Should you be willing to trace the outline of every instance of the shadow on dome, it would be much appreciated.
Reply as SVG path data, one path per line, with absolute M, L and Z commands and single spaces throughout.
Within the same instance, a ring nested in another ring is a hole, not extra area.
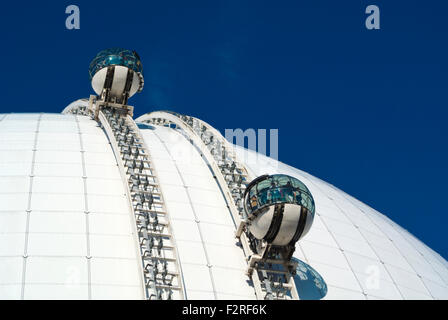
M 328 291 L 327 286 L 324 280 L 320 274 L 308 264 L 296 258 L 291 258 L 298 263 L 294 280 L 300 300 L 319 300 L 325 297 Z

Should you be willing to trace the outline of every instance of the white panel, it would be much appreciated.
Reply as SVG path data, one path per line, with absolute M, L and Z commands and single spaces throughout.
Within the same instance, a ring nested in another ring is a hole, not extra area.
M 388 238 L 383 235 L 384 236 L 379 236 L 363 229 L 358 229 L 367 240 L 370 243 L 376 246 L 389 251 L 394 252 L 395 252 L 395 248 L 393 244 Z
M 142 283 L 139 275 L 138 263 L 134 260 L 120 259 L 106 259 L 93 257 L 91 260 L 91 283 L 94 284 L 115 285 L 134 286 L 138 286 Z
M 69 151 L 55 151 L 41 150 L 37 150 L 35 156 L 35 162 L 40 163 L 67 163 L 82 164 L 82 156 L 81 152 Z
M 448 300 L 448 288 L 432 281 L 424 278 L 422 278 L 426 286 L 433 296 L 437 299 Z
M 22 286 L 21 284 L 9 285 L 1 285 L 0 283 L 0 297 L 4 300 L 17 300 L 21 299 L 21 294 Z
M 186 191 L 184 187 L 178 186 L 165 185 L 164 187 L 163 185 L 163 192 L 164 198 L 166 202 L 174 202 L 189 203 L 189 199 Z
M 333 286 L 349 290 L 356 291 L 361 293 L 362 291 L 361 287 L 360 287 L 356 278 L 352 272 L 348 269 L 344 269 L 310 261 L 310 265 L 320 274 L 328 286 Z
M 201 242 L 201 239 L 198 232 L 198 228 L 197 223 L 192 221 L 178 220 L 172 220 L 171 223 L 173 232 L 174 232 L 176 239 L 177 240 L 181 240 L 192 241 Z
M 42 233 L 62 233 L 66 234 L 75 233 L 82 234 L 86 232 L 86 218 L 84 212 L 78 212 L 74 213 L 68 212 L 46 212 L 32 211 L 30 215 L 29 224 L 29 232 Z
M 121 236 L 115 235 L 111 236 L 107 235 L 96 235 L 92 234 L 89 239 L 90 247 L 90 252 L 93 257 L 106 257 L 125 258 L 129 258 L 131 259 L 136 257 L 136 244 L 134 238 L 131 236 Z
M 243 270 L 236 270 L 227 268 L 213 267 L 211 269 L 217 293 L 218 292 L 226 294 L 232 294 L 236 295 L 247 296 L 254 295 L 254 288 L 249 286 L 248 283 L 250 280 Z
M 312 228 L 315 229 L 320 229 L 329 231 L 328 230 L 328 229 L 325 225 L 321 217 L 317 214 L 315 214 L 313 221 Z
M 32 151 L 34 147 L 34 143 L 35 144 L 33 140 L 25 141 L 1 141 L 0 139 L 0 153 L 3 152 L 7 152 L 11 150 L 19 150 Z
M 32 283 L 36 284 L 37 283 L 46 284 L 50 283 L 63 285 L 68 290 L 71 286 L 75 286 L 88 283 L 88 272 L 87 259 L 84 257 L 77 258 L 59 257 L 54 258 L 50 257 L 35 257 L 31 256 L 27 258 L 26 265 L 25 281 L 27 284 Z
M 27 121 L 26 125 L 24 125 L 23 121 L 17 120 L 3 120 L 0 126 L 0 134 L 4 133 L 5 132 L 35 132 L 37 127 L 38 122 L 37 120 L 33 121 Z
M 76 151 L 80 152 L 81 150 L 81 146 L 79 140 L 75 142 L 70 141 L 66 143 L 65 142 L 57 141 L 58 142 L 52 141 L 41 141 L 39 138 L 38 141 L 36 148 L 37 150 L 46 151 L 65 151 L 76 152 Z
M 403 298 L 400 293 L 396 287 L 393 283 L 380 278 L 372 280 L 372 275 L 360 274 L 356 273 L 356 275 L 363 288 L 364 293 L 373 296 L 385 299 L 392 300 L 398 300 Z
M 88 217 L 89 219 L 89 232 L 92 234 L 109 234 L 124 235 L 128 235 L 132 233 L 132 225 L 133 221 L 131 221 L 129 215 L 110 214 L 96 213 L 90 213 Z
M 85 234 L 49 234 L 30 233 L 28 237 L 28 253 L 31 257 L 33 255 L 56 256 L 87 256 L 87 238 Z
M 373 296 L 370 296 L 368 295 L 366 296 L 367 300 L 383 300 L 383 301 L 387 299 L 385 299 Z
M 30 162 L 32 161 L 33 153 L 31 150 L 12 150 L 4 151 L 4 150 L 0 152 L 0 163 L 9 163 L 26 162 Z
M 21 257 L 0 257 L 0 285 L 9 284 L 16 284 L 22 282 L 23 258 Z
M 386 264 L 385 266 L 394 280 L 397 284 L 408 288 L 412 290 L 417 291 L 423 294 L 429 295 L 428 291 L 425 287 L 421 279 L 414 273 L 408 272 L 392 266 Z
M 110 144 L 98 143 L 91 143 L 87 141 L 83 141 L 83 150 L 87 152 L 107 153 L 112 151 Z
M 26 212 L 6 212 L 0 211 L 0 233 L 24 233 L 26 230 L 26 223 L 27 217 Z
M 193 203 L 194 203 L 211 206 L 226 206 L 224 199 L 221 193 L 217 191 L 213 191 L 203 190 L 195 188 L 188 188 L 191 199 Z
M 236 246 L 224 246 L 220 245 L 206 244 L 206 248 L 207 252 L 211 265 L 220 267 L 229 268 L 233 268 L 243 270 L 247 270 L 247 264 L 243 252 L 240 247 Z
M 330 286 L 328 286 L 328 290 L 327 295 L 323 298 L 326 300 L 364 300 L 367 298 L 360 292 L 354 291 L 336 287 Z
M 333 238 L 327 230 L 323 229 L 315 228 L 311 228 L 309 232 L 307 233 L 303 239 L 307 241 L 325 245 L 328 246 L 338 248 L 338 246 L 336 242 L 335 242 Z
M 116 165 L 116 160 L 112 153 L 100 153 L 86 152 L 85 155 L 85 163 L 88 164 L 109 165 Z
M 424 261 L 417 261 L 413 259 L 408 259 L 407 262 L 411 265 L 413 270 L 418 274 L 424 277 L 437 283 L 443 283 L 442 279 L 440 278 L 439 274 L 435 273 L 434 270 L 428 262 Z
M 420 292 L 414 291 L 405 287 L 398 285 L 398 289 L 399 289 L 404 299 L 409 300 L 432 300 L 433 298 L 429 295 L 423 294 Z
M 362 256 L 349 252 L 345 252 L 345 256 L 346 256 L 352 269 L 359 274 L 359 273 L 363 273 L 369 275 L 377 276 L 382 279 L 392 282 L 388 272 L 385 268 L 383 264 L 377 259 L 373 259 Z
M 41 143 L 46 146 L 48 146 L 50 142 L 56 144 L 61 143 L 72 145 L 77 145 L 79 150 L 80 146 L 80 140 L 79 135 L 76 130 L 71 133 L 58 133 L 40 132 L 40 130 L 39 129 L 38 140 L 38 146 L 40 142 Z
M 191 290 L 196 291 L 204 291 L 213 292 L 209 270 L 209 268 L 205 266 L 189 264 L 183 264 L 182 266 L 183 276 L 187 293 Z M 198 281 L 199 278 L 202 281 Z
M 31 162 L 27 163 L 21 162 L 17 163 L 13 163 L 1 164 L 0 162 L 0 176 L 28 176 L 31 172 Z
M 25 248 L 25 234 L 19 233 L 12 233 L 10 234 L 0 234 L 0 256 L 23 256 Z
M 89 178 L 86 179 L 88 194 L 108 195 L 125 195 L 125 190 L 121 179 L 100 179 Z
M 84 194 L 84 186 L 82 177 L 35 177 L 33 180 L 33 194 L 37 193 L 60 194 Z
M 442 279 L 445 283 L 446 284 L 448 284 L 448 269 L 440 263 L 431 261 L 428 261 L 432 267 Z
M 30 300 L 84 300 L 88 299 L 88 285 L 74 285 L 68 286 L 56 284 L 27 284 L 25 287 L 24 298 Z
M 233 221 L 231 217 L 231 213 L 229 211 L 226 207 L 220 207 L 201 205 L 197 204 L 193 204 L 194 209 L 197 216 L 200 221 L 203 222 L 218 224 L 228 225 L 233 227 L 234 225 Z
M 254 293 L 252 296 L 241 296 L 230 294 L 225 294 L 217 292 L 217 299 L 220 300 L 256 300 L 256 297 Z
M 157 172 L 173 172 L 177 173 L 177 170 L 175 165 L 171 162 L 161 161 L 157 161 L 156 164 Z M 154 157 L 154 160 L 156 160 L 156 157 Z
M 413 270 L 411 267 L 401 255 L 397 252 L 394 253 L 375 246 L 373 246 L 373 248 L 381 260 L 393 266 L 395 266 L 403 269 L 409 272 L 413 272 Z
M 347 210 L 346 214 L 351 221 L 357 226 L 360 228 L 362 228 L 378 235 L 382 234 L 381 230 L 370 220 L 367 216 L 359 214 L 360 213 L 353 214 Z
M 97 300 L 134 300 L 143 299 L 144 297 L 142 293 L 142 290 L 140 286 L 110 286 L 92 285 L 91 291 L 92 295 L 92 299 Z
M 84 211 L 85 207 L 84 202 L 84 194 L 47 194 L 43 193 L 41 194 L 37 193 L 33 193 L 31 199 L 31 209 L 38 211 Z
M 367 242 L 363 241 L 358 241 L 354 240 L 351 238 L 343 236 L 339 234 L 334 235 L 341 249 L 361 255 L 375 259 L 377 259 L 377 255 L 375 253 L 371 248 Z
M 407 260 L 411 259 L 415 260 L 419 262 L 423 262 L 426 261 L 425 259 L 416 249 L 411 246 L 409 242 L 408 242 L 403 239 L 399 239 L 401 240 L 393 240 L 393 243 L 396 248 L 405 256 Z
M 0 135 L 0 143 L 4 142 L 5 140 L 8 144 L 9 143 L 13 141 L 27 141 L 34 142 L 36 136 L 35 132 L 2 132 Z
M 18 113 L 14 114 L 14 113 L 12 114 L 8 114 L 6 119 L 9 121 L 12 120 L 29 121 L 37 120 L 38 119 L 41 117 L 41 114 L 37 113 Z M 25 124 L 22 125 L 26 125 L 26 122 Z
M 36 117 L 40 115 L 41 116 L 41 120 L 46 122 L 49 121 L 57 121 L 72 122 L 76 121 L 76 117 L 78 117 L 78 119 L 82 119 L 84 117 L 82 116 L 77 116 L 70 114 L 49 113 L 48 113 L 43 113 L 45 114 L 36 114 Z M 17 114 L 17 116 L 21 118 L 22 114 Z
M 49 164 L 41 163 L 37 163 L 34 167 L 34 176 L 61 177 L 83 177 L 83 169 L 81 163 L 73 164 L 67 164 L 55 163 Z
M 206 176 L 210 176 L 211 174 L 209 170 L 205 167 L 203 163 L 195 163 L 185 162 L 181 162 L 179 163 L 178 164 L 179 170 L 184 174 L 194 175 L 201 176 L 199 175 Z
M 213 292 L 209 291 L 203 292 L 205 291 L 198 291 L 188 290 L 187 295 L 187 300 L 214 300 L 215 298 L 215 296 Z
M 166 204 L 167 210 L 169 214 L 171 219 L 194 220 L 195 218 L 194 214 L 191 207 L 190 206 L 185 204 L 186 203 L 167 202 Z
M 3 211 L 23 211 L 27 210 L 29 194 L 27 193 L 17 193 L 13 194 L 0 194 L 0 205 L 1 203 L 0 210 Z
M 127 199 L 124 195 L 119 197 L 117 196 L 110 196 L 92 195 L 88 195 L 88 204 L 90 212 L 99 212 L 123 214 L 129 214 L 129 207 Z
M 202 222 L 200 223 L 204 241 L 209 244 L 214 244 L 230 246 L 236 246 L 237 240 L 235 237 L 235 230 L 233 226 L 229 226 L 213 224 Z
M 85 133 L 83 131 L 82 136 L 82 138 L 83 142 L 90 143 L 101 144 L 108 145 L 109 143 L 109 142 L 105 134 L 101 134 L 93 133 L 95 134 Z
M 216 190 L 217 183 L 216 183 L 215 179 L 211 179 L 211 178 L 210 174 L 206 176 L 195 175 L 189 174 L 183 174 L 183 178 L 186 186 L 198 188 L 199 189 Z
M 339 249 L 322 245 L 309 242 L 302 240 L 301 243 L 301 247 L 305 255 L 309 261 L 314 261 L 323 263 L 337 267 L 347 270 L 350 269 L 344 256 Z
M 81 121 L 78 123 L 80 131 L 84 134 L 104 134 L 102 130 L 99 126 L 95 121 L 91 120 L 92 121 Z
M 159 162 L 155 162 L 156 164 L 156 168 L 159 179 L 159 181 L 163 187 L 164 188 L 169 185 L 175 185 L 180 186 L 182 185 L 182 181 L 177 171 L 164 171 L 160 170 Z M 153 161 L 157 161 L 154 158 Z
M 108 165 L 110 166 L 102 165 L 93 165 L 87 164 L 86 167 L 86 175 L 90 178 L 108 178 L 115 177 L 120 178 L 120 174 L 119 170 L 118 165 Z
M 205 255 L 203 246 L 201 242 L 197 242 L 181 240 L 176 241 L 177 246 L 181 264 L 188 263 L 206 265 L 207 263 L 206 257 Z
M 339 234 L 353 239 L 356 241 L 364 241 L 364 239 L 360 233 L 357 228 L 355 228 L 352 224 L 348 223 L 345 223 L 322 216 L 320 217 L 325 224 L 331 232 L 331 233 L 335 234 Z
M 66 133 L 76 133 L 78 132 L 78 128 L 76 122 L 72 121 L 41 121 L 41 122 L 39 126 L 39 132 L 42 133 L 42 132 L 49 133 L 57 133 L 58 135 Z

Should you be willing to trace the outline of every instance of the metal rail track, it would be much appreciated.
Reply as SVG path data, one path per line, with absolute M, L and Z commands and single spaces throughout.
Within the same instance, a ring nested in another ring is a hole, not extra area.
M 248 274 L 252 279 L 257 299 L 298 299 L 298 295 L 293 278 L 295 271 L 288 262 L 274 258 L 267 260 L 262 260 L 255 252 L 256 240 L 244 228 L 246 217 L 243 206 L 243 196 L 247 183 L 256 177 L 251 176 L 246 168 L 238 161 L 234 151 L 234 147 L 215 129 L 206 123 L 196 118 L 166 111 L 157 111 L 139 117 L 136 121 L 155 125 L 175 127 L 197 148 L 210 166 L 215 178 L 225 197 L 236 228 L 236 236 L 240 239 L 248 265 Z

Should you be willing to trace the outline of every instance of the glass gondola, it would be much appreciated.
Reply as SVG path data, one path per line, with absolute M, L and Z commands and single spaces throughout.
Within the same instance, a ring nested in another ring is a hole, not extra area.
M 249 230 L 256 238 L 265 240 L 269 243 L 282 246 L 294 243 L 307 233 L 314 219 L 315 209 L 314 201 L 310 191 L 301 181 L 293 177 L 282 174 L 276 174 L 274 175 L 265 175 L 257 178 L 250 183 L 247 187 L 244 196 L 244 209 L 248 219 L 248 226 Z

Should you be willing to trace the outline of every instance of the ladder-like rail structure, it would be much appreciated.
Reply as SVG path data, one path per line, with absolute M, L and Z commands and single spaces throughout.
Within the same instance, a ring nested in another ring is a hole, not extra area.
M 180 266 L 174 238 L 172 234 L 168 216 L 159 181 L 148 150 L 138 128 L 126 109 L 118 109 L 110 107 L 104 107 L 96 113 L 82 103 L 65 109 L 63 113 L 93 116 L 97 115 L 97 120 L 104 130 L 111 144 L 124 180 L 128 198 L 135 219 L 136 229 L 142 266 L 143 279 L 146 297 L 150 300 L 184 299 L 184 290 Z
M 267 259 L 256 253 L 256 239 L 249 233 L 245 227 L 247 220 L 243 205 L 243 196 L 247 183 L 254 179 L 245 167 L 237 159 L 234 148 L 217 130 L 203 121 L 196 118 L 166 111 L 157 111 L 140 116 L 136 121 L 156 125 L 175 127 L 198 149 L 209 165 L 225 197 L 236 228 L 236 237 L 239 238 L 248 264 L 247 272 L 253 282 L 256 295 L 258 299 L 299 299 L 293 278 L 295 271 L 295 266 L 292 262 L 272 257 Z

